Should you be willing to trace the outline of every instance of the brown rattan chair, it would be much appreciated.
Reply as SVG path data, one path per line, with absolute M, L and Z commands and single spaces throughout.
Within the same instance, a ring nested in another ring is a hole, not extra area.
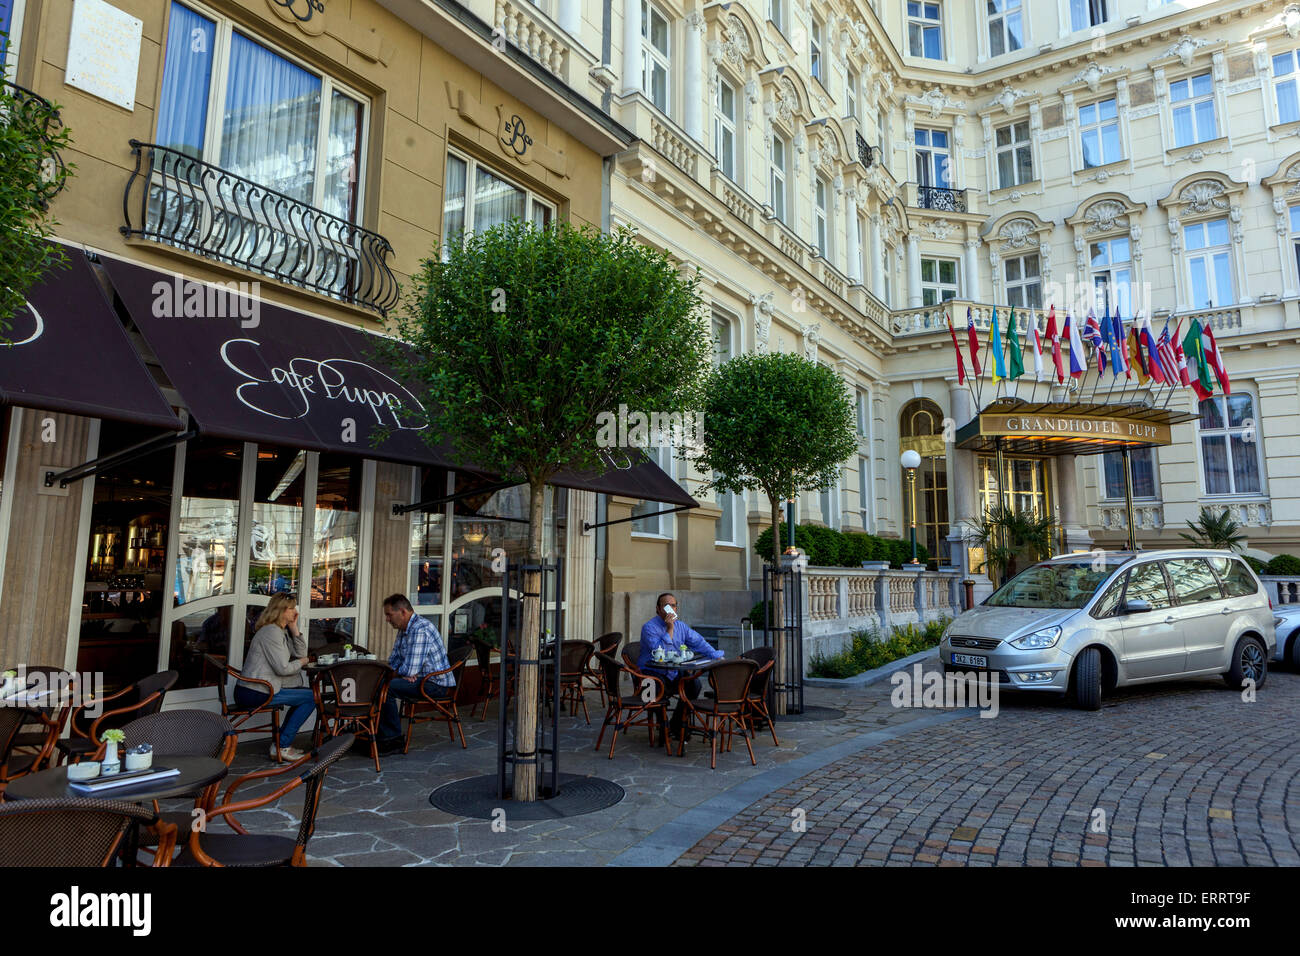
M 325 777 L 329 767 L 343 756 L 354 743 L 353 733 L 344 733 L 323 744 L 311 753 L 286 766 L 245 774 L 228 786 L 219 805 L 210 810 L 207 816 L 208 826 L 200 830 L 191 830 L 187 843 L 175 861 L 176 866 L 251 867 L 306 866 L 305 850 L 313 833 Z M 304 805 L 296 838 L 286 836 L 249 834 L 238 821 L 235 815 L 274 803 L 300 785 L 304 787 Z M 236 790 L 249 781 L 270 779 L 282 775 L 286 778 L 276 789 L 266 795 L 235 802 L 233 798 Z M 221 817 L 234 833 L 213 832 L 212 823 Z
M 450 738 L 454 740 L 458 731 L 463 749 L 467 747 L 460 718 L 458 707 L 464 684 L 464 665 L 473 649 L 466 645 L 448 655 L 449 668 L 421 675 L 418 679 L 419 698 L 401 699 L 401 716 L 407 719 L 407 729 L 403 749 L 404 754 L 408 752 L 415 723 L 447 722 Z M 451 675 L 455 683 L 451 695 L 445 698 L 434 697 L 431 690 L 434 685 L 432 678 L 447 674 Z
M 774 731 L 774 723 L 770 710 L 770 685 L 775 663 L 774 649 L 767 646 L 759 646 L 741 654 L 740 658 L 754 661 L 759 666 L 750 685 L 747 701 L 747 716 L 752 730 L 756 730 L 757 721 L 764 722 L 769 730 L 775 746 L 780 746 Z
M 621 664 L 610 654 L 595 652 L 594 656 L 602 668 L 602 676 L 608 689 L 606 714 L 594 749 L 599 750 L 607 727 L 614 726 L 608 759 L 613 759 L 618 733 L 634 726 L 646 726 L 649 730 L 651 746 L 657 719 L 658 726 L 666 725 L 666 689 L 664 681 L 657 676 L 643 674 L 635 669 Z M 621 691 L 621 676 L 625 672 L 632 678 L 634 694 L 624 695 Z M 666 753 L 671 754 L 671 744 L 665 733 L 664 744 Z
M 622 640 L 622 632 L 609 632 L 596 638 L 594 642 L 594 652 L 589 660 L 587 670 L 584 676 L 584 685 L 599 692 L 602 706 L 606 706 L 606 695 L 603 666 L 596 658 L 595 653 L 614 654 Z
M 630 642 L 624 647 L 621 655 L 623 660 L 628 667 L 634 669 L 639 668 L 639 657 L 641 646 L 640 640 Z
M 688 709 L 679 740 L 679 754 L 688 730 L 687 720 L 698 725 L 711 739 L 711 769 L 715 769 L 719 736 L 725 732 L 728 736 L 728 748 L 731 734 L 737 727 L 744 737 L 752 764 L 756 765 L 746 720 L 749 687 L 757 666 L 753 661 L 742 658 L 721 663 L 710 668 L 706 673 L 714 696 L 704 705 L 699 705 L 684 695 L 682 702 Z
M 13 744 L 14 752 L 19 755 L 30 755 L 38 758 L 28 772 L 34 772 L 45 767 L 55 752 L 55 747 L 71 712 L 77 686 L 77 675 L 62 668 L 50 665 L 25 665 L 12 668 L 25 676 L 28 687 L 40 686 L 46 689 L 57 688 L 66 688 L 69 693 L 64 701 L 51 698 L 49 706 L 34 706 L 30 709 L 40 716 L 30 716 L 28 722 L 19 732 Z
M 381 772 L 377 741 L 379 724 L 394 670 L 384 661 L 352 660 L 330 665 L 320 670 L 312 683 L 318 713 L 313 745 L 318 748 L 327 729 L 331 737 L 350 731 L 357 737 L 368 741 L 376 772 Z
M 223 679 L 216 681 L 222 716 L 231 723 L 237 735 L 249 733 L 270 733 L 278 763 L 280 758 L 280 710 L 288 705 L 273 705 L 274 688 L 270 682 L 245 676 L 225 659 L 212 655 L 205 655 L 205 661 L 209 666 L 220 668 L 226 677 L 231 679 L 230 687 L 241 681 L 247 684 L 256 685 L 256 689 L 267 696 L 260 704 L 252 707 L 241 706 L 233 699 L 233 691 L 228 692 L 228 681 Z
M 121 801 L 77 797 L 24 800 L 0 804 L 0 867 L 107 867 L 113 865 L 129 829 L 140 824 L 160 827 L 161 840 L 154 866 L 169 866 L 176 837 L 175 828 L 160 821 L 153 809 Z
M 15 753 L 23 727 L 31 722 L 43 719 L 39 712 L 31 708 L 3 705 L 0 709 L 0 795 L 2 795 L 8 783 L 34 771 L 53 746 L 52 740 L 39 754 L 25 754 Z
M 103 732 L 109 729 L 120 729 L 131 720 L 160 711 L 166 694 L 177 681 L 180 674 L 172 669 L 153 674 L 111 695 L 73 707 L 70 719 L 70 736 L 57 744 L 61 760 L 80 761 L 99 750 Z
M 585 701 L 584 682 L 594 650 L 592 642 L 577 640 L 563 640 L 560 646 L 560 706 L 567 702 L 570 708 L 570 716 L 576 716 L 577 705 L 581 703 L 587 724 L 590 725 L 590 717 Z M 543 666 L 543 674 L 548 690 L 553 687 L 549 666 Z
M 499 669 L 491 664 L 491 656 L 498 649 L 480 637 L 470 636 L 468 640 L 474 651 L 480 675 L 479 697 L 470 710 L 471 718 L 482 703 L 482 714 L 479 719 L 485 719 L 488 704 L 500 695 L 499 680 Z

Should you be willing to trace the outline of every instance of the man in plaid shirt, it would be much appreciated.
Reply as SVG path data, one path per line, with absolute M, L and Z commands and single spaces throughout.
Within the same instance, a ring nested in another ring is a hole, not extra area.
M 385 600 L 383 606 L 385 620 L 398 631 L 388 664 L 397 672 L 389 686 L 389 693 L 381 715 L 379 747 L 382 753 L 390 753 L 401 746 L 401 728 L 398 698 L 416 699 L 420 698 L 419 676 L 449 669 L 445 647 L 437 629 L 431 622 L 415 614 L 408 598 L 401 594 L 394 594 Z M 456 684 L 452 674 L 441 674 L 425 682 L 425 689 L 432 697 L 449 698 Z

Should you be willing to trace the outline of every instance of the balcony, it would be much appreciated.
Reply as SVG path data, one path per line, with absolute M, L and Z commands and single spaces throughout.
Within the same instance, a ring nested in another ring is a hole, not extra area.
M 957 213 L 968 213 L 966 190 L 932 186 L 916 185 L 916 208 L 923 209 Z
M 855 132 L 857 154 L 859 162 L 866 168 L 881 164 L 882 155 L 880 146 L 870 146 L 860 133 Z
M 62 189 L 66 181 L 66 167 L 61 155 L 51 143 L 61 130 L 63 125 L 59 112 L 49 101 L 32 91 L 4 80 L 0 85 L 5 95 L 13 99 L 13 114 L 3 116 L 7 126 L 15 121 L 26 129 L 34 130 L 46 147 L 46 155 L 42 161 L 42 177 L 46 185 L 40 196 L 41 205 L 45 208 Z
M 895 336 L 922 335 L 941 331 L 947 334 L 947 316 L 951 317 L 954 329 L 961 330 L 966 327 L 966 311 L 969 307 L 975 327 L 981 332 L 987 332 L 995 307 L 990 304 L 974 302 L 962 299 L 950 299 L 935 305 L 911 309 L 892 310 L 890 325 Z M 1024 335 L 1029 329 L 1029 312 L 1018 311 L 1016 316 L 1018 333 Z M 999 321 L 1005 323 L 1008 306 L 999 307 Z M 1034 315 L 1040 326 L 1044 321 L 1042 310 L 1035 310 Z
M 382 236 L 322 210 L 173 149 L 130 140 L 136 163 L 123 197 L 124 236 L 155 241 L 385 315 L 399 300 L 398 284 L 386 261 L 393 248 Z

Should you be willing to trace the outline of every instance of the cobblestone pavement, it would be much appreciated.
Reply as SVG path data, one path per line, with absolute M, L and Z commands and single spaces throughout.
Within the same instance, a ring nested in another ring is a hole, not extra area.
M 956 720 L 872 746 L 828 764 L 752 803 L 683 854 L 677 865 L 1125 865 L 1300 865 L 1300 673 L 1274 670 L 1252 704 L 1217 681 L 1188 681 L 1117 692 L 1094 714 L 1004 694 L 997 718 Z M 806 816 L 806 831 L 797 833 L 796 810 Z

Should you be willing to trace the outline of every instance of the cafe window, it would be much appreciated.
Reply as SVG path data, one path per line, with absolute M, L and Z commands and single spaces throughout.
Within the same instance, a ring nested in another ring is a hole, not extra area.
M 360 553 L 360 507 L 362 476 L 362 459 L 353 456 L 321 453 L 318 459 L 314 501 L 313 548 L 311 557 L 310 604 L 312 611 L 309 632 L 324 644 L 348 640 L 355 632 L 355 611 L 357 603 L 357 576 Z
M 1154 451 L 1150 448 L 1137 448 L 1130 451 L 1132 494 L 1135 499 L 1148 499 L 1156 497 L 1156 468 Z M 1108 452 L 1103 455 L 1103 462 L 1105 489 L 1105 499 L 1125 499 L 1124 458 L 1122 452 Z
M 1206 495 L 1254 495 L 1262 493 L 1259 426 L 1254 396 L 1238 387 L 1229 396 L 1217 395 L 1200 402 L 1198 428 L 1204 489 Z
M 350 88 L 248 34 L 226 18 L 204 12 L 202 8 L 173 0 L 170 9 L 157 122 L 157 144 L 197 158 L 349 221 L 358 222 L 363 180 L 368 101 Z
M 533 193 L 509 181 L 475 159 L 449 150 L 447 157 L 447 172 L 444 192 L 443 235 L 447 241 L 452 241 L 466 233 L 479 232 L 513 219 L 523 219 L 538 227 L 545 227 L 553 221 L 556 207 Z

